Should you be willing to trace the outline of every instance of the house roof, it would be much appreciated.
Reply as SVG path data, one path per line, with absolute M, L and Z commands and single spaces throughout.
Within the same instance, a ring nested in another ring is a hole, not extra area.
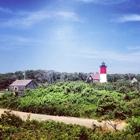
M 11 86 L 25 86 L 31 82 L 33 80 L 17 80 L 10 85 Z
M 90 74 L 90 76 L 94 79 L 100 79 L 100 74 Z

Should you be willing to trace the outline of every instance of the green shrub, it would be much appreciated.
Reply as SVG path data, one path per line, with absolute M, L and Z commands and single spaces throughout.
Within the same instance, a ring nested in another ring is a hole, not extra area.
M 134 117 L 130 118 L 127 120 L 129 123 L 128 127 L 127 128 L 127 132 L 131 134 L 140 134 L 140 117 Z
M 48 121 L 42 121 L 30 120 L 22 121 L 20 118 L 13 114 L 6 112 L 5 112 L 0 119 L 0 139 L 3 140 L 52 140 L 139 140 L 140 134 L 139 128 L 140 128 L 139 118 L 133 118 L 129 120 L 130 124 L 126 130 L 124 131 L 120 131 L 112 132 L 105 130 L 100 127 L 98 127 L 95 125 L 93 125 L 93 128 L 87 128 L 83 126 L 76 125 L 70 124 L 65 124 L 60 122 Z
M 139 98 L 139 91 L 132 92 L 126 93 L 120 93 L 116 91 L 104 90 L 98 90 L 98 87 L 105 87 L 105 89 L 109 89 L 110 83 L 96 83 L 90 84 L 82 82 L 76 81 L 78 82 L 63 82 L 50 85 L 46 88 L 40 88 L 35 90 L 31 89 L 26 90 L 21 98 L 16 98 L 10 93 L 1 96 L 2 100 L 0 100 L 0 106 L 6 108 L 14 109 L 29 112 L 46 114 L 53 115 L 60 115 L 80 117 L 86 117 L 90 118 L 97 117 L 101 117 L 104 115 L 112 114 L 110 115 L 112 119 L 118 118 L 119 119 L 126 119 L 127 117 L 138 116 L 139 114 L 140 101 Z M 122 82 L 116 85 L 118 86 L 119 85 L 124 86 Z
M 2 114 L 0 120 L 0 124 L 3 125 L 9 125 L 18 127 L 22 125 L 23 122 L 21 118 L 20 117 L 15 115 L 10 112 L 12 111 L 5 111 L 5 114 Z
M 8 99 L 8 98 L 13 96 L 13 93 L 11 92 L 7 92 L 1 96 L 3 100 L 4 99 Z

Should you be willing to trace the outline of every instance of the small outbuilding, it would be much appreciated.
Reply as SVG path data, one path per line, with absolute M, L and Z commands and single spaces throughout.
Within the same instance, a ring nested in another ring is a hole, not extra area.
M 38 87 L 38 85 L 32 80 L 17 80 L 13 82 L 9 87 L 10 92 L 11 91 L 15 91 L 14 90 L 18 91 L 19 94 L 22 94 L 25 90 L 26 89 L 28 88 L 33 89 L 37 89 Z

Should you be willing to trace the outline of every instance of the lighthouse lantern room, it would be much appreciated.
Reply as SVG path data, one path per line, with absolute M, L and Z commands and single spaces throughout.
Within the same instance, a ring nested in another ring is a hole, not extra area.
M 103 61 L 100 67 L 100 82 L 102 83 L 107 82 L 107 70 L 106 69 L 107 67 Z

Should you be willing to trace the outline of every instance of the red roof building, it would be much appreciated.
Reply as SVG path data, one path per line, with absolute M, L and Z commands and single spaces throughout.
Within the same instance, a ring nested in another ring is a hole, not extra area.
M 100 79 L 100 74 L 91 74 L 89 75 L 93 78 L 91 79 L 98 80 Z
M 100 74 L 96 73 L 97 74 L 91 74 L 87 77 L 86 81 L 99 82 L 100 80 Z
M 107 67 L 103 61 L 100 67 L 100 75 L 99 73 L 93 74 L 89 74 L 87 78 L 86 77 L 86 82 L 98 82 L 102 83 L 107 82 Z

